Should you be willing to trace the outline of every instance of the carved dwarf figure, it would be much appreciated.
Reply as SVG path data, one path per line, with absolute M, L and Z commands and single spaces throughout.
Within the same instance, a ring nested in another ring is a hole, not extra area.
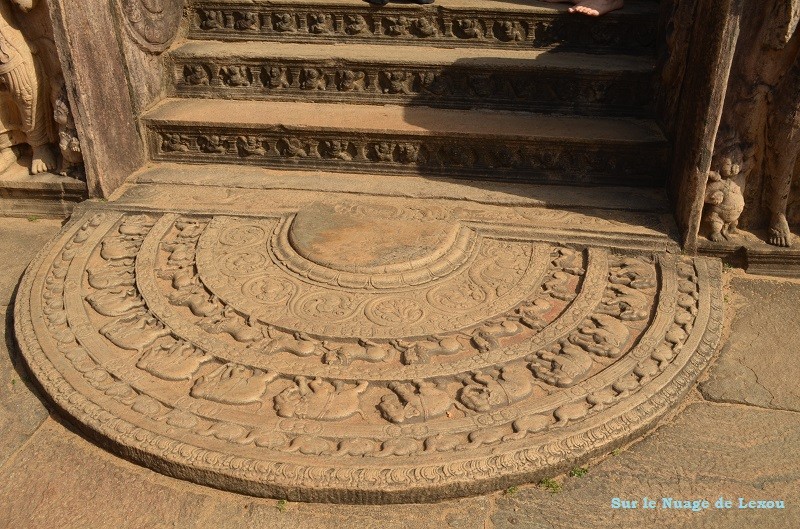
M 728 128 L 724 128 L 719 131 L 715 148 L 715 152 L 708 178 L 704 201 L 707 206 L 704 212 L 704 219 L 708 224 L 710 230 L 708 235 L 710 240 L 717 242 L 728 239 L 737 232 L 738 220 L 744 209 L 745 203 L 741 187 L 737 181 L 750 172 L 753 164 L 753 147 L 744 145 L 739 141 L 734 131 Z
M 33 154 L 30 169 L 31 175 L 54 170 L 56 166 L 56 159 L 49 145 L 53 136 L 51 121 L 49 115 L 50 104 L 47 95 L 48 84 L 42 72 L 43 66 L 35 54 L 35 50 L 23 36 L 9 0 L 0 0 L 0 89 L 3 93 L 2 115 L 0 115 L 0 125 L 3 136 L 0 140 L 0 168 L 5 169 L 17 159 L 11 148 L 14 144 L 27 143 L 32 148 Z M 22 10 L 30 10 L 35 6 L 36 0 L 13 0 Z

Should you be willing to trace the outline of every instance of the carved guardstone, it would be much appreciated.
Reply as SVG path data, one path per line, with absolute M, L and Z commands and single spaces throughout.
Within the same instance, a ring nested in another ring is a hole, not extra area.
M 0 158 L 0 172 L 5 171 L 16 162 L 17 154 L 11 147 L 26 143 L 33 153 L 25 156 L 30 174 L 35 175 L 46 172 L 56 172 L 80 176 L 79 170 L 82 163 L 81 150 L 70 108 L 63 76 L 57 54 L 50 23 L 47 4 L 42 0 L 3 0 L 0 4 Z M 56 157 L 55 146 L 61 155 Z
M 15 315 L 16 335 L 26 362 L 53 403 L 99 442 L 159 471 L 228 490 L 294 500 L 365 503 L 426 501 L 487 491 L 541 478 L 607 452 L 648 428 L 683 396 L 710 358 L 722 332 L 721 267 L 713 261 L 660 252 L 632 252 L 549 242 L 526 229 L 515 210 L 449 208 L 436 201 L 307 198 L 301 193 L 276 192 L 248 210 L 248 215 L 126 211 L 115 206 L 95 207 L 75 216 L 55 241 L 38 255 L 20 286 Z M 554 230 L 576 225 L 580 217 L 561 212 L 552 219 Z

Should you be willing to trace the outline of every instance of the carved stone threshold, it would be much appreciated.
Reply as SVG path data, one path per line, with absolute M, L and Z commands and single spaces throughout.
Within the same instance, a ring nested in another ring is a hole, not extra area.
M 717 261 L 664 252 L 584 245 L 573 242 L 592 230 L 643 235 L 649 228 L 581 213 L 485 205 L 456 201 L 229 188 L 226 197 L 209 197 L 221 210 L 213 213 L 175 186 L 135 184 L 112 203 L 82 205 L 56 240 L 39 254 L 20 285 L 15 312 L 16 335 L 25 361 L 54 405 L 103 446 L 158 471 L 227 490 L 292 500 L 361 503 L 421 502 L 483 492 L 545 477 L 604 453 L 641 434 L 678 403 L 711 358 L 722 331 L 721 267 Z M 157 197 L 186 205 L 187 211 L 156 210 Z M 553 241 L 542 233 L 575 232 Z
M 404 174 L 551 183 L 655 186 L 662 185 L 668 162 L 668 146 L 655 123 L 630 119 L 594 118 L 407 107 L 259 101 L 189 100 L 172 99 L 164 102 L 144 116 L 152 158 L 158 161 L 193 163 L 225 163 L 276 168 L 309 168 L 343 172 L 368 172 L 372 174 Z
M 417 47 L 352 44 L 346 47 L 327 45 L 310 46 L 276 43 L 267 47 L 257 42 L 225 43 L 196 41 L 184 44 L 170 53 L 174 84 L 170 84 L 172 96 L 259 100 L 263 99 L 422 105 L 457 108 L 483 107 L 534 112 L 636 116 L 648 116 L 652 113 L 653 61 L 644 57 L 612 56 L 508 50 L 431 49 L 420 55 Z
M 322 0 L 310 2 L 281 1 L 275 2 L 224 2 L 203 0 L 194 3 L 188 36 L 193 39 L 232 40 L 263 40 L 287 42 L 390 42 L 426 46 L 447 46 L 578 49 L 593 52 L 615 52 L 650 55 L 654 53 L 657 31 L 657 4 L 653 2 L 630 2 L 623 11 L 612 13 L 598 20 L 566 14 L 566 7 L 535 3 L 527 5 L 512 1 L 487 3 L 476 0 L 463 0 L 428 6 L 390 4 L 377 9 L 359 1 Z

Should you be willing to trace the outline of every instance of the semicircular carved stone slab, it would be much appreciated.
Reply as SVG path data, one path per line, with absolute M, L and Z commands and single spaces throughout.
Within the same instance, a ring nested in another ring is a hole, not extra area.
M 408 502 L 476 493 L 537 479 L 605 452 L 644 431 L 679 401 L 708 362 L 719 340 L 722 322 L 721 269 L 716 261 L 555 244 L 504 232 L 502 223 L 485 230 L 432 209 L 384 209 L 365 202 L 321 204 L 259 217 L 129 213 L 108 208 L 78 215 L 30 267 L 20 288 L 15 319 L 17 340 L 29 367 L 56 405 L 103 444 L 160 471 L 224 489 L 294 500 L 341 502 Z

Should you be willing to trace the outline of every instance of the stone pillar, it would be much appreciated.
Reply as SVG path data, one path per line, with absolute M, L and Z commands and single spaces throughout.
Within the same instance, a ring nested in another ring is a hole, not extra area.
M 163 71 L 160 54 L 168 47 L 177 34 L 183 8 L 182 0 L 50 0 L 55 39 L 62 64 L 70 66 L 64 69 L 69 98 L 75 111 L 75 124 L 84 145 L 87 182 L 91 196 L 109 196 L 132 173 L 142 166 L 148 157 L 138 127 L 137 117 L 141 110 L 162 96 L 161 76 Z

